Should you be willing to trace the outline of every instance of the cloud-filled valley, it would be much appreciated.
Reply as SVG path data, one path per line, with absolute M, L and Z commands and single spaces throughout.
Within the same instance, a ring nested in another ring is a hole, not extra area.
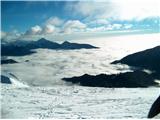
M 111 65 L 110 63 L 127 55 L 136 52 L 147 49 L 148 48 L 154 47 L 158 44 L 160 44 L 158 38 L 157 34 L 153 34 L 155 35 L 146 35 L 145 37 L 142 35 L 133 36 L 115 37 L 110 37 L 98 38 L 99 40 L 97 43 L 97 39 L 91 39 L 79 40 L 79 42 L 76 40 L 79 43 L 89 43 L 97 46 L 101 48 L 99 49 L 91 49 L 69 50 L 66 51 L 62 50 L 56 50 L 40 49 L 34 50 L 38 52 L 37 53 L 30 55 L 19 57 L 7 57 L 15 60 L 20 63 L 4 65 L 2 67 L 2 73 L 5 72 L 10 72 L 16 75 L 21 80 L 26 82 L 31 85 L 40 86 L 51 86 L 55 84 L 65 84 L 61 80 L 62 78 L 67 77 L 79 76 L 84 74 L 88 74 L 95 75 L 103 73 L 110 74 L 122 72 L 130 71 L 129 67 L 128 66 L 120 65 Z M 133 44 L 135 45 L 132 47 L 128 47 Z M 141 43 L 137 42 L 141 39 Z M 153 38 L 154 40 L 153 42 L 152 40 Z M 145 42 L 145 46 L 143 45 Z M 26 62 L 24 61 L 29 60 Z M 130 39 L 129 41 L 127 40 Z

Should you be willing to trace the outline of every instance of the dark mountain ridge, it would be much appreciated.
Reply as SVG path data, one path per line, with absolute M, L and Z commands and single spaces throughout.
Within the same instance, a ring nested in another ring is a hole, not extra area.
M 120 60 L 117 60 L 111 63 L 112 64 L 118 64 L 116 63 L 126 64 L 130 66 L 138 67 L 140 68 L 152 70 L 158 72 L 160 72 L 160 46 L 159 46 L 149 49 L 139 52 L 132 54 L 129 55 L 125 57 Z
M 12 59 L 1 59 L 1 64 L 11 64 L 18 63 L 18 62 Z
M 81 76 L 78 77 L 66 78 L 61 79 L 67 82 L 72 82 L 74 84 L 78 84 L 83 86 L 96 87 L 103 87 L 116 88 L 120 88 L 124 87 L 128 88 L 145 87 L 154 86 L 158 86 L 158 83 L 155 82 L 153 76 L 145 72 L 137 70 L 137 71 L 122 73 L 118 74 L 106 75 L 106 74 L 92 75 L 85 74 Z
M 65 50 L 82 49 L 94 49 L 99 48 L 88 44 L 84 44 L 72 43 L 65 41 L 64 43 L 60 44 L 58 44 L 58 43 L 47 40 L 44 38 L 42 38 L 36 41 L 19 41 L 13 42 L 6 44 L 1 44 L 1 55 L 4 56 L 20 56 L 27 55 L 35 53 L 36 52 L 32 50 L 35 49 L 41 48 L 46 49 L 51 49 L 55 50 L 54 49 L 58 50 L 61 49 Z

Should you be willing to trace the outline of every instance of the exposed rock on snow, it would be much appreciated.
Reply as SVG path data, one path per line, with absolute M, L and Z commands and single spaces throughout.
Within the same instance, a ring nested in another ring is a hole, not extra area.
M 12 59 L 3 59 L 2 61 L 1 59 L 1 64 L 11 64 L 18 63 L 18 62 Z
M 1 83 L 6 84 L 10 84 L 16 87 L 29 87 L 29 86 L 18 79 L 14 74 L 10 73 L 6 75 L 1 75 Z
M 12 83 L 9 77 L 7 77 L 3 75 L 1 75 L 1 83 L 10 84 Z

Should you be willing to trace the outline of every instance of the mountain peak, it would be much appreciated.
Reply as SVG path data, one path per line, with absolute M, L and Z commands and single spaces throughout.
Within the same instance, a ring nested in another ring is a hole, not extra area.
M 37 41 L 48 41 L 48 40 L 44 38 L 41 38 Z
M 42 38 L 37 41 L 36 42 L 36 43 L 41 44 L 56 44 L 52 41 L 48 40 L 44 38 Z
M 61 44 L 70 44 L 70 42 L 66 41 L 65 41 Z

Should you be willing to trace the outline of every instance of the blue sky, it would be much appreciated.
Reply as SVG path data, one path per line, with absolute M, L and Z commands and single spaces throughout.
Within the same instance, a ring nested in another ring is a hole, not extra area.
M 62 18 L 67 18 L 67 15 L 66 17 L 64 13 L 63 15 L 64 10 L 63 9 L 65 2 L 20 2 L 15 1 L 9 2 L 5 1 L 7 2 L 2 2 L 2 29 L 4 29 L 4 31 L 9 31 L 13 28 L 19 29 L 20 31 L 24 31 L 32 26 L 43 23 L 46 20 L 50 17 L 55 16 Z
M 145 31 L 159 32 L 160 18 L 159 0 L 117 0 L 104 0 L 99 2 L 95 1 L 69 1 L 71 2 L 63 1 L 38 1 L 40 2 L 32 1 L 2 1 L 1 6 L 1 13 L 2 11 L 1 18 L 2 22 L 1 27 L 1 32 L 2 38 L 10 38 L 10 39 L 19 37 L 36 36 L 51 36 L 59 34 L 70 34 L 80 32 L 97 32 L 120 31 L 141 31 L 141 30 Z

